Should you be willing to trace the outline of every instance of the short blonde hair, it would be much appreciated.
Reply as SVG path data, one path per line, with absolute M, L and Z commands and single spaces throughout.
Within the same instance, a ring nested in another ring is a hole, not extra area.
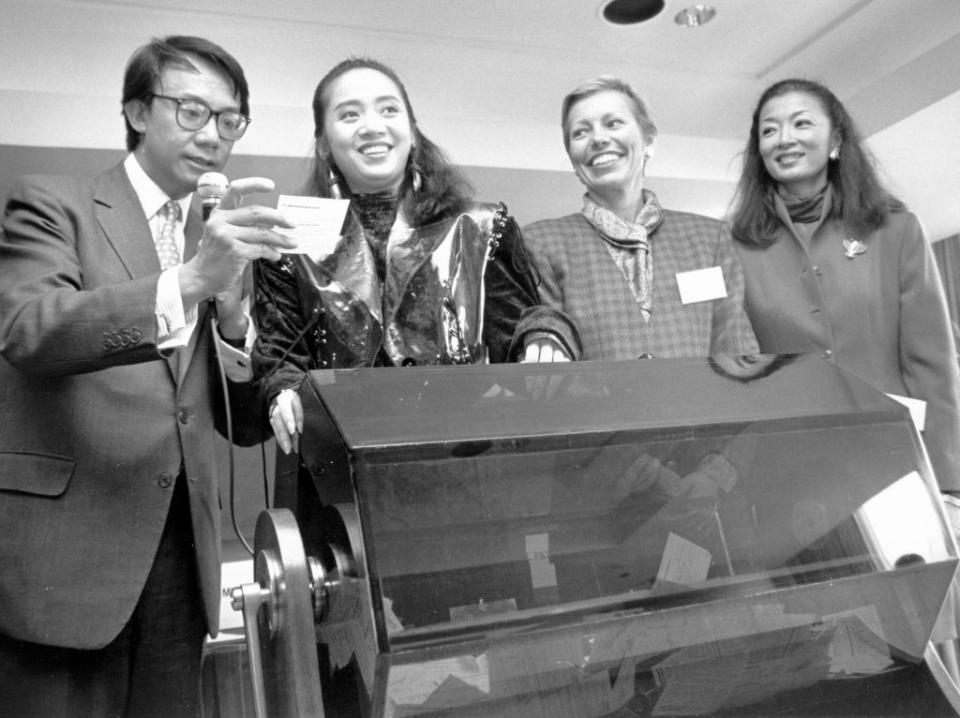
M 563 101 L 561 111 L 561 123 L 565 148 L 569 151 L 568 119 L 573 106 L 581 100 L 603 91 L 616 91 L 624 95 L 631 103 L 634 115 L 648 143 L 652 142 L 657 135 L 657 128 L 649 113 L 643 100 L 630 84 L 612 75 L 600 75 L 582 84 L 566 95 Z

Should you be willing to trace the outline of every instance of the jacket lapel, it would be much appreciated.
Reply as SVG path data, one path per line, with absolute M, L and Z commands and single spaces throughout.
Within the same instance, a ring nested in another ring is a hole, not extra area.
M 197 325 L 191 335 L 187 346 L 179 350 L 179 364 L 177 373 L 178 385 L 180 385 L 193 361 L 193 357 L 196 353 L 199 338 L 205 323 L 209 321 L 208 311 L 210 302 L 202 301 L 197 305 Z M 202 234 L 203 226 L 202 219 L 198 213 L 191 209 L 185 227 L 185 238 L 183 256 L 183 262 L 189 261 L 196 254 Z
M 139 200 L 121 163 L 100 177 L 96 190 L 95 198 L 97 219 L 108 242 L 117 254 L 132 279 L 160 273 L 160 266 L 151 230 Z M 173 378 L 180 384 L 188 369 L 196 352 L 201 323 L 207 318 L 207 307 L 205 302 L 198 306 L 198 326 L 191 335 L 188 346 L 164 356 Z M 202 233 L 202 221 L 197 211 L 191 210 L 185 227 L 184 262 L 196 255 Z
M 161 271 L 148 221 L 142 210 L 140 202 L 129 181 L 122 165 L 118 165 L 100 177 L 95 193 L 96 215 L 107 241 L 111 245 L 132 278 L 138 278 Z
M 451 265 L 449 253 L 451 245 L 447 245 L 447 253 L 434 258 L 434 253 L 446 238 L 451 226 L 449 221 L 441 221 L 413 230 L 399 213 L 391 230 L 387 245 L 386 260 L 387 264 L 384 309 L 387 315 L 382 318 L 385 326 L 392 320 L 406 293 L 413 277 L 429 259 L 446 268 Z
M 141 204 L 121 163 L 100 177 L 95 193 L 96 215 L 107 242 L 111 245 L 132 279 L 160 273 L 160 266 L 151 230 Z M 164 359 L 171 373 L 171 378 L 176 379 L 178 372 L 179 352 L 164 353 Z

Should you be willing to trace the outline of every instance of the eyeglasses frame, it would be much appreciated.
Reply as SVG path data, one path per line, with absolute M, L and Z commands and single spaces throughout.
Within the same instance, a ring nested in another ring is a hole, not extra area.
M 194 132 L 200 130 L 209 122 L 211 117 L 215 118 L 218 135 L 224 140 L 233 142 L 242 138 L 250 124 L 251 118 L 235 110 L 225 110 L 215 113 L 212 108 L 201 100 L 193 98 L 182 98 L 155 93 L 151 93 L 150 97 L 176 102 L 177 106 L 175 116 L 178 125 L 183 129 Z M 195 128 L 188 127 L 181 122 L 180 111 L 183 103 L 195 103 L 205 108 L 208 114 L 203 123 Z M 239 135 L 233 138 L 224 136 L 220 123 L 220 117 L 226 114 L 234 114 L 242 119 L 244 123 Z

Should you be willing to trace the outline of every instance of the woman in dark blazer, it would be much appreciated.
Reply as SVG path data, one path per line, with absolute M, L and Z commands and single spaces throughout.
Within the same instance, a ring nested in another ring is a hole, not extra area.
M 734 201 L 732 224 L 736 248 L 746 274 L 746 306 L 763 352 L 814 352 L 886 392 L 926 401 L 925 441 L 939 485 L 945 491 L 960 491 L 960 377 L 944 294 L 932 251 L 917 218 L 881 185 L 854 123 L 836 96 L 821 84 L 793 78 L 774 84 L 763 93 L 753 114 L 743 171 Z
M 582 212 L 532 223 L 522 233 L 542 279 L 540 290 L 543 301 L 571 316 L 581 332 L 584 359 L 627 359 L 645 356 L 668 357 L 700 357 L 712 354 L 750 354 L 758 348 L 743 306 L 743 277 L 725 224 L 707 217 L 662 209 L 655 194 L 643 186 L 645 169 L 657 131 L 642 100 L 625 81 L 603 75 L 574 90 L 562 102 L 562 125 L 566 149 L 578 177 L 587 188 Z

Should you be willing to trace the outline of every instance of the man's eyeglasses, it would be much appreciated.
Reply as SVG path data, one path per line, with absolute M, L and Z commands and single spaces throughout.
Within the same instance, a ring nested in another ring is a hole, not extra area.
M 241 138 L 250 123 L 250 119 L 237 111 L 229 110 L 217 113 L 213 112 L 210 107 L 200 100 L 186 99 L 152 93 L 152 97 L 172 101 L 177 103 L 176 119 L 179 126 L 185 130 L 196 131 L 206 126 L 211 116 L 215 117 L 218 134 L 223 139 L 229 141 L 235 141 Z

